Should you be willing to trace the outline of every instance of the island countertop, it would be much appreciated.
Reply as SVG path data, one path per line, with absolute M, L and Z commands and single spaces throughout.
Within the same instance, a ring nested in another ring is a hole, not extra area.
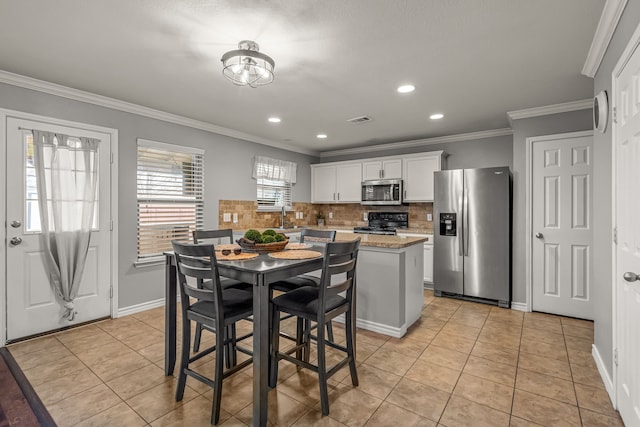
M 361 240 L 361 247 L 374 247 L 394 249 L 399 249 L 426 242 L 428 240 L 427 236 L 421 237 L 415 237 L 391 235 L 384 235 L 366 234 L 356 233 L 340 232 L 336 234 L 336 241 L 348 241 L 360 238 Z

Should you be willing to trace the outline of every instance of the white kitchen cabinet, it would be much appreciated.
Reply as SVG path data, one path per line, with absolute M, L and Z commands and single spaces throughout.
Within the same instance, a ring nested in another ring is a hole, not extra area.
M 363 176 L 363 180 L 393 179 L 402 179 L 402 159 L 398 158 L 394 158 L 392 159 L 384 159 L 372 161 L 366 161 L 362 163 Z
M 359 203 L 361 198 L 362 164 L 359 162 L 355 163 L 347 163 L 320 165 L 312 165 L 312 203 Z
M 404 157 L 403 162 L 404 195 L 403 202 L 430 202 L 434 200 L 434 172 L 441 170 L 442 164 L 442 151 L 438 151 L 421 156 L 413 157 Z

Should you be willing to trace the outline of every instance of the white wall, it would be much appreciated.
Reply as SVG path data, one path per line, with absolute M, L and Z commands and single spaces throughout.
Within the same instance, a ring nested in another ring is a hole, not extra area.
M 310 198 L 310 163 L 318 160 L 313 157 L 241 140 L 141 116 L 38 92 L 6 84 L 0 84 L 0 107 L 13 110 L 118 129 L 119 139 L 118 173 L 119 177 L 118 200 L 119 204 L 118 289 L 119 307 L 123 308 L 146 302 L 164 298 L 164 265 L 136 269 L 133 265 L 137 255 L 136 158 L 136 139 L 141 138 L 205 149 L 205 227 L 218 227 L 218 199 L 234 199 L 253 200 L 256 195 L 255 181 L 251 178 L 253 155 L 262 155 L 296 162 L 298 166 L 297 184 L 293 188 L 293 201 L 308 202 Z M 2 219 L 4 224 L 6 213 L 2 211 Z

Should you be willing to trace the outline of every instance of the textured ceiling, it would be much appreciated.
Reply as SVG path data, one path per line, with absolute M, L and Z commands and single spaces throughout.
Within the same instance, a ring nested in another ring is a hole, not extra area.
M 104 0 L 100 1 L 60 0 L 1 1 L 0 6 L 0 69 L 191 118 L 304 150 L 322 151 L 509 127 L 505 112 L 592 98 L 594 81 L 581 73 L 605 0 L 313 0 L 182 0 Z M 222 76 L 220 57 L 243 39 L 255 40 L 276 61 L 274 84 L 254 89 L 234 86 Z M 409 81 L 417 87 L 412 94 L 398 94 L 395 87 Z M 345 120 L 362 115 L 372 116 L 373 122 L 352 125 Z M 428 117 L 433 112 L 443 112 L 446 118 L 432 122 Z M 277 126 L 266 122 L 271 114 L 283 118 Z M 320 142 L 315 135 L 322 132 L 330 136 Z

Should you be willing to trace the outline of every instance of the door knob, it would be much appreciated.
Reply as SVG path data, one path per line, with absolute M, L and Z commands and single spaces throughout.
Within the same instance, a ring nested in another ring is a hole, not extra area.
M 625 272 L 623 275 L 624 280 L 628 282 L 640 281 L 640 275 L 637 274 L 632 272 Z
M 15 246 L 16 245 L 18 245 L 22 243 L 22 239 L 19 237 L 13 237 L 10 241 L 11 244 Z
M 11 226 L 14 228 L 18 228 L 19 227 L 22 225 L 20 221 L 16 220 L 15 220 L 11 222 Z
M 539 232 L 535 234 L 535 237 L 539 239 L 542 239 L 543 238 L 543 234 Z

